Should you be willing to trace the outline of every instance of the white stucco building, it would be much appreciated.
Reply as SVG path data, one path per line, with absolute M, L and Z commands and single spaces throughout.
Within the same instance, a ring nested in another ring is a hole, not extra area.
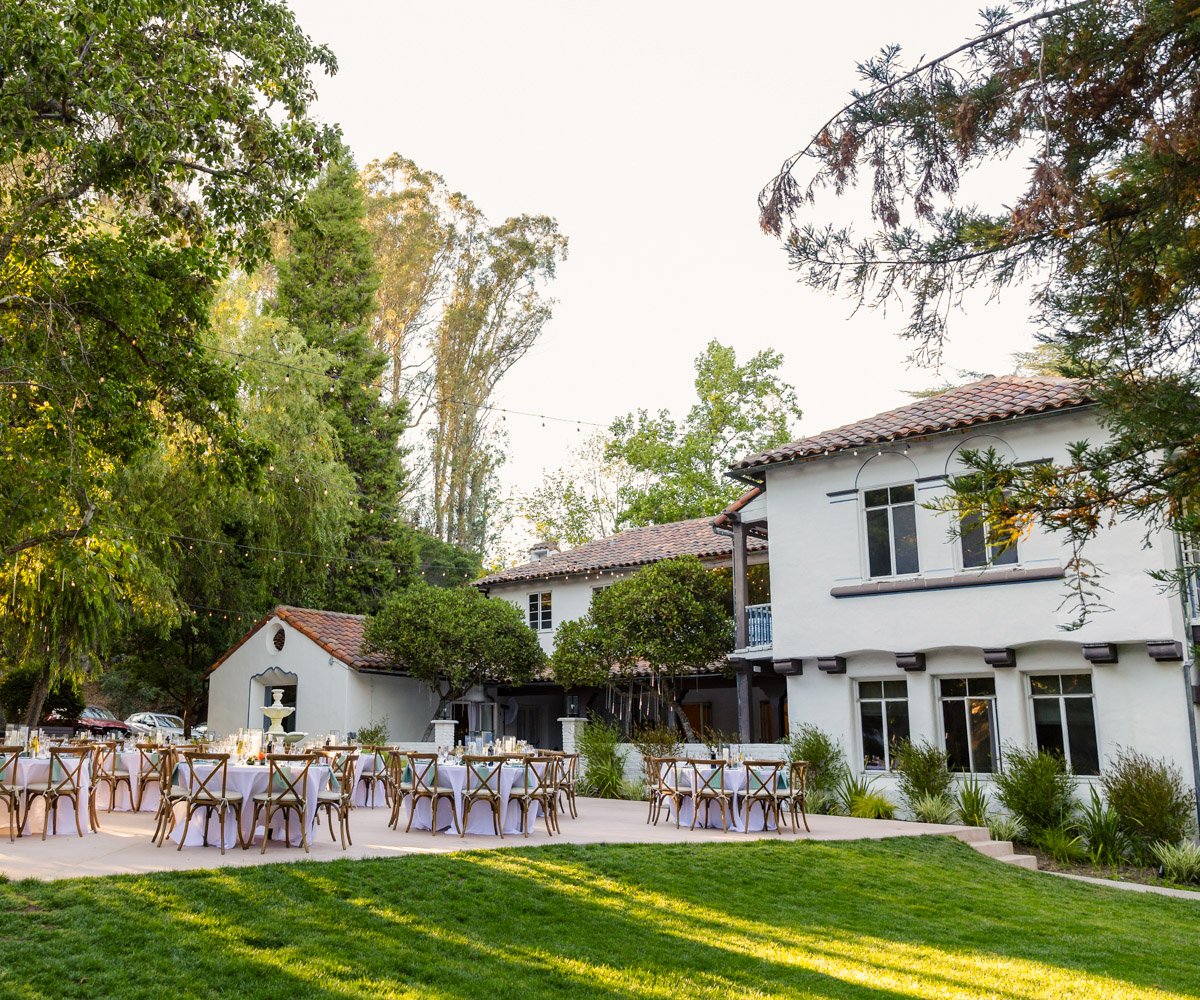
M 510 601 L 521 611 L 548 654 L 553 653 L 554 633 L 560 623 L 586 615 L 595 592 L 651 563 L 686 555 L 695 556 L 713 570 L 731 567 L 732 537 L 714 531 L 711 517 L 666 524 L 635 528 L 564 551 L 545 544 L 533 548 L 531 562 L 489 575 L 474 584 L 492 598 Z M 733 681 L 716 665 L 712 670 L 677 680 L 681 704 L 695 732 L 714 728 L 729 733 L 737 731 L 737 701 Z M 516 699 L 518 715 L 528 718 L 528 729 L 555 730 L 557 718 L 565 714 L 565 693 L 550 680 L 503 693 Z M 749 701 L 766 739 L 775 739 L 786 733 L 785 682 L 773 674 L 762 677 L 749 693 Z M 580 691 L 582 715 L 596 709 L 632 714 L 635 720 L 647 714 L 642 692 L 636 687 L 610 691 Z M 765 545 L 754 540 L 748 544 L 747 563 L 766 566 Z
M 208 725 L 217 733 L 230 733 L 242 727 L 261 728 L 269 724 L 259 709 L 271 702 L 270 688 L 284 688 L 283 704 L 294 705 L 297 711 L 284 723 L 285 729 L 316 734 L 332 731 L 344 734 L 386 717 L 392 741 L 420 741 L 436 709 L 437 699 L 426 684 L 386 669 L 384 657 L 361 652 L 365 618 L 361 616 L 281 605 L 257 624 L 215 664 L 209 679 Z
M 739 648 L 734 654 L 751 673 L 786 676 L 791 725 L 812 722 L 841 739 L 853 767 L 889 778 L 891 742 L 900 737 L 925 738 L 946 748 L 956 768 L 986 776 L 999 766 L 1001 747 L 1008 742 L 1061 751 L 1080 775 L 1095 775 L 1122 745 L 1171 760 L 1193 781 L 1196 708 L 1190 668 L 1191 617 L 1178 595 L 1166 594 L 1147 573 L 1179 566 L 1176 537 L 1166 530 L 1151 535 L 1146 545 L 1142 523 L 1119 523 L 1103 528 L 1084 554 L 1103 571 L 1100 599 L 1108 608 L 1074 632 L 1062 629 L 1073 617 L 1063 576 L 1073 555 L 1062 537 L 1035 530 L 1012 549 L 1000 550 L 978 528 L 953 536 L 946 515 L 921 506 L 947 493 L 963 449 L 992 449 L 1019 462 L 1066 461 L 1069 442 L 1104 438 L 1093 407 L 1077 384 L 1063 378 L 992 378 L 746 459 L 731 472 L 753 489 L 717 520 L 717 528 L 734 533 L 734 564 L 750 539 L 769 539 L 770 603 L 756 607 L 738 592 Z

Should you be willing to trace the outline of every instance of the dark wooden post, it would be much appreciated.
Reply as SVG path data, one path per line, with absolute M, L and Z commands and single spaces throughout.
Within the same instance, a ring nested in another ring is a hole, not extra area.
M 748 602 L 747 556 L 747 530 L 744 524 L 736 521 L 732 527 L 733 534 L 732 555 L 732 575 L 734 592 L 735 648 L 744 649 L 748 644 L 748 623 L 746 610 Z M 747 743 L 751 741 L 751 666 L 747 663 L 737 664 L 735 676 L 736 680 L 737 707 L 739 740 Z

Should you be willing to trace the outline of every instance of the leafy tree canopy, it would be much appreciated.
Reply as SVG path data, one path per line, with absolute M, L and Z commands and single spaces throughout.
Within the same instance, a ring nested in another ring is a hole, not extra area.
M 821 127 L 760 195 L 762 225 L 783 239 L 791 262 L 810 286 L 848 294 L 856 303 L 878 306 L 900 298 L 908 303 L 907 336 L 919 361 L 935 362 L 964 293 L 1028 287 L 1040 337 L 1085 378 L 1100 409 L 1106 440 L 1076 444 L 1064 468 L 1004 471 L 980 457 L 980 482 L 1003 483 L 1011 498 L 997 528 L 1018 512 L 1030 523 L 1067 532 L 1077 551 L 1075 581 L 1090 575 L 1078 550 L 1106 524 L 1123 517 L 1195 531 L 1200 525 L 1200 317 L 1197 292 L 1200 287 L 1200 145 L 1197 141 L 1200 28 L 1194 4 L 1173 0 L 1088 0 L 1072 3 L 1029 1 L 985 9 L 979 34 L 943 56 L 909 67 L 893 45 L 859 67 L 867 85 Z M 963 196 L 962 183 L 971 170 L 1015 156 L 1027 158 L 1028 168 L 1011 189 L 994 188 L 991 206 L 974 206 Z M 861 185 L 869 188 L 874 232 L 822 223 L 818 206 L 823 190 L 843 194 Z M 982 510 L 988 498 L 963 495 L 959 502 Z
M 485 683 L 519 684 L 532 680 L 547 660 L 535 633 L 528 627 L 520 610 L 508 601 L 489 599 L 472 587 L 444 588 L 418 583 L 394 595 L 366 624 L 364 648 L 387 654 L 392 666 L 428 684 L 439 698 L 438 715 L 443 705 L 463 697 L 473 686 Z
M 557 630 L 552 665 L 555 679 L 565 687 L 602 686 L 612 682 L 614 676 L 650 682 L 673 708 L 689 739 L 693 736 L 674 692 L 674 679 L 722 663 L 734 643 L 733 620 L 728 608 L 727 578 L 709 571 L 696 557 L 687 556 L 651 564 L 595 593 L 589 613 L 580 618 L 563 622 Z
M 743 488 L 725 476 L 726 470 L 743 456 L 786 443 L 792 438 L 791 428 L 801 415 L 793 387 L 778 376 L 784 357 L 774 350 L 761 351 L 739 366 L 733 349 L 712 340 L 694 362 L 697 401 L 681 421 L 661 409 L 656 416 L 643 409 L 617 419 L 612 426 L 607 455 L 610 460 L 619 460 L 650 481 L 623 485 L 619 495 L 625 507 L 618 518 L 623 524 L 639 526 L 714 515 L 739 495 Z

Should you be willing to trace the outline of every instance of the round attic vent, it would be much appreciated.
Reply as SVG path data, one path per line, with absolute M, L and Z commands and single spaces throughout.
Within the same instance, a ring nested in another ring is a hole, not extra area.
M 271 643 L 276 651 L 282 651 L 284 647 L 286 639 L 286 634 L 283 626 L 277 626 L 271 637 Z

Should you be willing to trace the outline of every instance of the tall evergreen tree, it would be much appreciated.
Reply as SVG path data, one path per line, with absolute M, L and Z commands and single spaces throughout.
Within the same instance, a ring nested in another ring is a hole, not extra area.
M 346 552 L 349 560 L 325 578 L 319 591 L 322 604 L 329 609 L 374 614 L 389 593 L 413 580 L 417 572 L 417 542 L 414 531 L 403 522 L 398 504 L 404 482 L 403 451 L 399 443 L 408 417 L 403 399 L 385 399 L 378 387 L 389 361 L 373 344 L 370 327 L 379 280 L 365 221 L 365 202 L 358 175 L 347 151 L 343 150 L 309 193 L 288 234 L 289 249 L 279 265 L 274 311 L 301 332 L 309 345 L 326 351 L 333 358 L 327 372 L 331 378 L 326 406 L 340 446 L 342 459 L 353 475 L 357 491 Z

